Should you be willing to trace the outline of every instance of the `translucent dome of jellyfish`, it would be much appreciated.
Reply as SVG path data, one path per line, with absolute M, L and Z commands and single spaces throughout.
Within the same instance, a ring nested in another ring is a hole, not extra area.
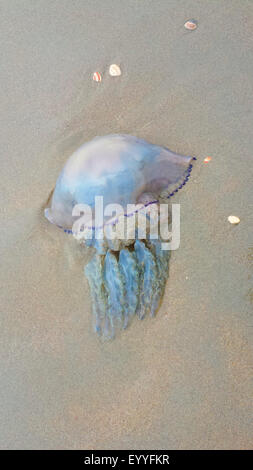
M 79 242 L 92 248 L 95 254 L 84 270 L 89 283 L 92 305 L 94 328 L 97 333 L 106 338 L 112 338 L 118 329 L 127 327 L 134 314 L 141 319 L 148 314 L 153 316 L 158 309 L 161 302 L 168 274 L 169 262 L 169 250 L 162 249 L 162 239 L 160 235 L 156 236 L 151 235 L 150 213 L 146 210 L 166 202 L 168 204 L 171 197 L 186 184 L 192 169 L 192 161 L 196 157 L 183 156 L 172 152 L 165 147 L 154 145 L 131 135 L 114 134 L 96 138 L 83 145 L 70 156 L 59 176 L 51 200 L 51 206 L 45 210 L 45 216 L 49 221 L 77 238 Z M 97 215 L 96 206 L 98 198 L 103 201 L 104 210 Z M 146 223 L 144 232 L 138 226 L 139 215 Z M 83 205 L 90 207 L 90 212 L 80 211 Z M 127 229 L 122 225 L 126 220 L 131 222 Z M 107 211 L 108 208 L 113 207 L 117 214 Z

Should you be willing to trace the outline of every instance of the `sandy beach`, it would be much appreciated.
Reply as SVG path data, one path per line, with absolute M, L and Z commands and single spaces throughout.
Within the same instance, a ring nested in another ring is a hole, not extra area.
M 253 266 L 253 156 L 252 133 L 253 105 L 253 2 L 249 0 L 105 0 L 0 0 L 1 82 L 1 136 L 0 329 L 0 449 L 251 449 L 253 442 L 252 408 L 253 306 L 252 270 Z M 137 320 L 112 341 L 101 342 L 92 330 L 90 294 L 83 270 L 88 254 L 75 240 L 48 223 L 43 214 L 48 197 L 67 158 L 79 145 L 95 136 L 126 132 L 180 153 L 198 157 L 189 182 L 174 198 L 181 206 L 181 246 L 171 256 L 169 277 L 162 305 L 155 319 Z M 108 68 L 113 62 L 121 66 L 122 77 L 109 77 Z M 192 17 L 199 23 L 196 31 L 187 31 L 183 24 Z M 228 215 L 237 215 L 241 221 L 236 227 L 228 223 Z M 92 74 L 97 71 L 103 76 L 100 84 L 92 81 Z M 207 165 L 203 161 L 207 155 L 213 158 Z

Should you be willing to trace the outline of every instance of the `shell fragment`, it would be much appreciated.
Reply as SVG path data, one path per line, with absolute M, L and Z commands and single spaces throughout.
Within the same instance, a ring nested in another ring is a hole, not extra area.
M 236 225 L 240 223 L 240 218 L 236 216 L 230 215 L 228 218 L 228 220 L 231 224 Z
M 93 80 L 97 82 L 101 82 L 102 78 L 100 73 L 99 72 L 95 72 L 93 75 Z
M 121 71 L 120 67 L 116 64 L 111 64 L 109 70 L 109 74 L 112 76 L 119 76 L 121 75 Z
M 187 30 L 191 30 L 192 31 L 196 29 L 197 27 L 197 21 L 196 21 L 192 19 L 193 20 L 188 20 L 184 25 L 184 26 Z
M 213 159 L 209 156 L 204 159 L 204 163 L 208 163 Z

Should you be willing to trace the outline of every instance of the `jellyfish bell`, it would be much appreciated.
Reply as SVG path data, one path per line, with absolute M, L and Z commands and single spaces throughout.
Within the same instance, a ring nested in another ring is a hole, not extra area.
M 149 143 L 144 140 L 128 135 L 115 134 L 96 138 L 82 146 L 70 156 L 57 180 L 50 206 L 45 211 L 46 218 L 52 223 L 69 232 L 75 232 L 74 228 L 80 219 L 80 213 L 75 209 L 84 205 L 90 208 L 90 213 L 86 213 L 83 221 L 83 234 L 77 238 L 87 245 L 95 247 L 96 253 L 85 269 L 91 290 L 93 316 L 95 320 L 95 330 L 106 337 L 114 337 L 115 327 L 120 325 L 125 328 L 135 312 L 142 319 L 149 311 L 153 316 L 159 305 L 167 278 L 169 253 L 161 249 L 161 239 L 155 240 L 150 235 L 150 217 L 144 209 L 166 202 L 187 182 L 192 168 L 192 157 L 179 155 L 163 147 Z M 141 240 L 136 240 L 137 226 L 135 221 L 137 215 L 143 224 L 147 223 L 147 232 Z M 132 231 L 122 232 L 122 225 L 127 219 L 132 225 Z M 109 205 L 121 207 L 122 211 L 113 215 L 108 209 Z M 97 215 L 97 198 L 102 198 L 103 210 Z M 85 236 L 88 230 L 92 232 L 88 241 Z
M 73 207 L 77 204 L 87 204 L 94 209 L 96 196 L 103 196 L 104 206 L 115 202 L 126 208 L 127 204 L 142 200 L 142 196 L 149 193 L 150 199 L 155 199 L 161 192 L 181 179 L 189 167 L 192 157 L 185 157 L 174 153 L 163 147 L 151 144 L 141 139 L 127 135 L 119 135 L 115 134 L 96 138 L 82 146 L 70 156 L 57 180 L 51 203 L 51 207 L 46 209 L 45 214 L 49 221 L 65 228 L 71 228 L 74 221 L 72 214 Z

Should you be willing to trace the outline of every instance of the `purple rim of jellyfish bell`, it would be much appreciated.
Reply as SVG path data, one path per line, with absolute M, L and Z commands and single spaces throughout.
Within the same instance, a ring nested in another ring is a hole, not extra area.
M 186 175 L 182 183 L 173 191 L 167 196 L 167 199 L 169 199 L 173 196 L 186 184 L 189 179 L 193 166 L 193 164 L 190 164 L 187 170 Z M 105 225 L 114 225 L 118 222 L 118 218 L 117 218 L 113 220 L 114 221 L 110 220 L 99 227 L 91 226 L 86 226 L 83 228 L 94 230 L 98 229 L 102 229 Z M 141 209 L 138 209 L 133 212 L 129 214 L 124 214 L 125 217 L 129 217 L 132 216 L 140 210 L 153 204 L 155 204 L 159 202 L 159 200 L 155 200 L 155 201 L 148 202 L 147 204 L 143 205 Z M 68 229 L 64 229 L 62 226 L 58 225 L 56 226 L 61 229 L 66 233 L 71 234 L 73 234 L 72 230 Z M 194 156 L 191 160 L 195 161 L 198 159 Z

